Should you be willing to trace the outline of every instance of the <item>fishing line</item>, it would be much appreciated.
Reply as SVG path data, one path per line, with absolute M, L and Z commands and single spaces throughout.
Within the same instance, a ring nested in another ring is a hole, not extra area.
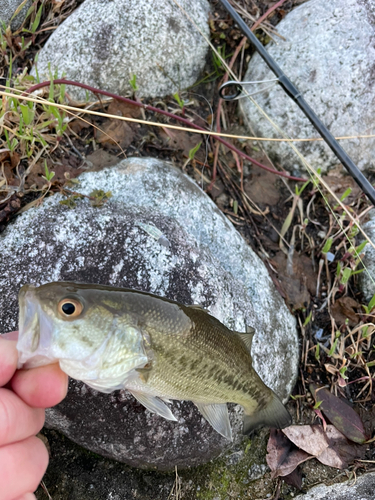
M 220 0 L 220 2 L 245 35 L 268 66 L 278 79 L 278 82 L 287 94 L 299 107 L 315 128 L 320 134 L 324 140 L 363 191 L 375 207 L 375 190 L 369 181 L 358 168 L 350 157 L 340 145 L 305 100 L 302 94 L 294 85 L 284 73 L 239 15 L 227 0 Z

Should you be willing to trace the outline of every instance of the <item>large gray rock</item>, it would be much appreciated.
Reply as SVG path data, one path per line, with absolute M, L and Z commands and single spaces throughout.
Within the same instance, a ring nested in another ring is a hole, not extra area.
M 309 490 L 306 494 L 302 494 L 295 497 L 295 500 L 375 500 L 375 473 L 368 473 L 356 478 L 356 481 L 351 480 L 338 484 L 334 484 L 330 486 L 323 485 L 319 485 Z
M 360 274 L 360 280 L 361 286 L 365 299 L 369 302 L 375 293 L 375 249 L 368 242 L 364 250 L 364 254 L 363 263 L 366 269 Z M 371 210 L 369 213 L 369 221 L 363 225 L 363 229 L 369 237 L 372 242 L 375 242 L 375 210 Z
M 38 284 L 50 281 L 65 280 L 108 284 L 145 290 L 185 303 L 202 305 L 229 327 L 243 332 L 246 323 L 257 328 L 252 351 L 255 368 L 266 383 L 286 401 L 294 385 L 298 367 L 298 343 L 295 322 L 275 288 L 264 265 L 213 203 L 192 180 L 168 164 L 152 159 L 135 158 L 123 161 L 110 169 L 80 175 L 81 185 L 77 190 L 88 195 L 95 189 L 111 190 L 113 196 L 103 208 L 94 209 L 83 200 L 72 210 L 60 204 L 61 196 L 57 195 L 45 201 L 41 207 L 27 211 L 3 232 L 0 239 L 0 292 L 3 299 L 0 304 L 1 327 L 6 331 L 16 328 L 18 289 L 26 282 Z M 48 411 L 47 420 L 49 425 L 60 430 L 73 440 L 96 452 L 139 467 L 155 467 L 162 470 L 201 463 L 214 457 L 232 445 L 213 430 L 189 402 L 174 402 L 172 410 L 180 423 L 169 422 L 148 412 L 123 390 L 106 396 L 72 380 L 68 398 L 57 407 Z M 233 405 L 230 412 L 236 443 L 240 438 L 241 408 Z M 158 228 L 164 237 L 153 236 L 152 227 Z
M 153 0 L 152 6 L 148 0 L 87 0 L 65 20 L 51 36 L 39 54 L 38 71 L 41 79 L 49 79 L 48 62 L 53 72 L 57 69 L 60 77 L 65 72 L 66 78 L 90 85 L 122 95 L 131 90 L 129 82 L 135 74 L 139 96 L 163 96 L 174 93 L 195 83 L 205 64 L 208 46 L 201 34 L 172 0 Z M 208 38 L 209 34 L 208 18 L 209 8 L 207 0 L 179 0 L 180 4 Z M 86 91 L 75 87 L 68 87 L 69 95 L 78 100 L 86 100 Z
M 7 25 L 11 22 L 10 21 L 17 9 L 24 0 L 1 0 L 0 5 L 0 20 Z M 21 26 L 25 19 L 27 12 L 31 5 L 31 0 L 28 0 L 19 13 L 14 18 L 11 23 L 11 29 L 14 31 L 18 29 Z
M 373 62 L 375 58 L 375 0 L 310 0 L 292 11 L 277 26 L 278 31 L 287 41 L 278 40 L 277 45 L 271 42 L 266 49 L 301 92 L 311 107 L 335 137 L 373 133 L 373 119 L 375 112 L 375 87 L 373 83 Z M 299 108 L 286 94 L 278 84 L 272 89 L 254 97 L 262 107 L 291 138 L 320 137 Z M 375 138 L 342 140 L 341 144 L 361 170 L 375 168 L 374 154 Z M 324 142 L 308 142 L 295 144 L 315 170 L 319 167 L 324 171 L 340 163 Z M 257 136 L 270 137 L 280 137 L 273 127 L 248 99 L 241 99 L 241 108 L 245 118 Z M 265 142 L 267 153 L 290 171 L 305 170 L 298 158 L 288 144 Z M 255 55 L 251 60 L 244 80 L 259 80 L 273 78 L 273 74 L 259 56 Z

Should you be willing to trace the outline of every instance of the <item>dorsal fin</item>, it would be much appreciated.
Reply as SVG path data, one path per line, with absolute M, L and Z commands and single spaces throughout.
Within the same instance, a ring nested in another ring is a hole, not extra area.
M 252 344 L 252 340 L 255 333 L 255 329 L 249 326 L 246 326 L 246 333 L 235 332 L 237 333 L 237 334 L 241 339 L 249 351 L 251 351 Z
M 193 304 L 195 305 L 190 305 L 188 306 L 189 308 L 199 310 L 204 312 L 208 314 L 210 314 L 209 311 L 202 306 L 197 304 Z

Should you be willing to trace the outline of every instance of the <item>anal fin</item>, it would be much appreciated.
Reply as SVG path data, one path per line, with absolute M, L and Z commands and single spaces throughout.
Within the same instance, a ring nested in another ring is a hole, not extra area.
M 195 402 L 194 403 L 203 416 L 217 432 L 232 442 L 232 432 L 228 414 L 227 404 L 203 404 Z
M 130 390 L 129 392 L 144 406 L 151 412 L 159 415 L 168 420 L 177 421 L 173 414 L 166 404 L 162 401 L 156 397 L 143 393 Z
M 291 416 L 275 393 L 273 393 L 270 403 L 262 410 L 251 415 L 244 414 L 243 431 L 244 434 L 248 434 L 252 431 L 264 426 L 281 429 L 289 426 L 292 422 Z
M 249 351 L 250 352 L 251 350 L 253 337 L 255 333 L 255 329 L 249 326 L 246 326 L 246 333 L 239 332 L 235 332 L 241 339 Z

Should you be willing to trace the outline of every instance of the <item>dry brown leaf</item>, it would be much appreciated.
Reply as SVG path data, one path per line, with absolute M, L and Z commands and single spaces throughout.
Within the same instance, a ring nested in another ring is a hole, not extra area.
M 302 473 L 300 467 L 297 467 L 294 471 L 287 475 L 282 478 L 284 482 L 300 490 L 302 489 Z
M 356 310 L 360 308 L 360 304 L 351 297 L 342 297 L 337 300 L 331 307 L 331 313 L 334 318 L 336 322 L 339 326 L 345 323 L 348 318 L 349 326 L 353 327 L 357 325 L 360 319 L 357 314 Z
M 47 160 L 47 167 L 50 172 L 56 173 L 52 179 L 52 184 L 60 183 L 65 185 L 66 181 L 66 176 L 64 175 L 68 172 L 70 180 L 76 177 L 83 172 L 83 169 L 77 168 L 73 168 L 71 165 L 67 164 L 66 160 L 62 163 L 56 163 L 52 164 L 51 160 Z M 28 189 L 32 186 L 36 186 L 37 189 L 41 189 L 47 182 L 43 176 L 45 176 L 45 167 L 44 162 L 40 161 L 33 167 L 25 182 L 25 188 Z
M 12 169 L 14 169 L 19 165 L 21 156 L 18 153 L 14 151 L 10 156 L 11 166 Z
M 332 425 L 327 425 L 326 432 L 320 425 L 304 425 L 302 426 L 290 426 L 282 431 L 297 447 L 314 456 L 322 463 L 329 466 L 341 469 L 346 468 L 354 459 L 362 457 L 365 451 L 365 446 L 361 446 L 357 444 L 349 442 L 343 434 Z
M 272 478 L 279 477 L 288 476 L 296 469 L 298 465 L 313 457 L 304 451 L 293 448 L 291 441 L 284 435 L 282 431 L 275 429 L 271 429 L 269 440 L 267 446 L 267 450 L 266 461 L 272 473 Z
M 8 149 L 1 149 L 0 152 L 0 162 L 1 162 L 9 158 L 10 154 L 10 150 Z
M 74 131 L 77 135 L 78 134 L 83 130 L 88 128 L 92 125 L 89 121 L 88 123 L 88 119 L 86 116 L 85 121 L 78 118 L 69 123 L 69 128 Z
M 316 294 L 317 274 L 316 270 L 314 268 L 311 258 L 303 254 L 299 254 L 295 252 L 292 259 L 292 269 L 294 278 L 299 278 L 305 286 L 310 294 L 314 296 Z M 275 256 L 273 260 L 277 265 L 278 272 L 284 275 L 287 275 L 287 257 L 281 250 Z
M 340 165 L 331 171 L 325 176 L 323 178 L 336 195 L 336 196 L 340 198 L 348 188 L 351 188 L 352 190 L 349 196 L 344 199 L 344 204 L 349 204 L 356 200 L 360 192 L 360 189 L 354 180 L 351 176 L 347 174 L 342 165 Z M 328 200 L 330 204 L 336 205 L 336 200 L 328 193 Z
M 126 122 L 114 119 L 108 119 L 101 125 L 100 130 L 97 131 L 97 137 L 96 139 L 98 143 L 103 144 L 104 147 L 108 147 L 117 146 L 117 142 L 123 149 L 129 146 L 133 140 L 135 135 L 133 128 L 128 124 Z
M 161 129 L 159 132 L 159 135 L 163 142 L 166 147 L 171 148 L 178 150 L 182 150 L 184 155 L 188 157 L 191 150 L 196 147 L 201 140 L 197 134 L 190 134 L 187 132 L 176 130 Z M 196 159 L 203 161 L 205 156 L 205 148 L 202 144 L 195 156 Z
M 332 425 L 327 425 L 326 436 L 329 443 L 329 447 L 323 451 L 323 453 L 316 458 L 322 463 L 329 466 L 341 469 L 347 468 L 350 463 L 359 458 L 363 457 L 367 447 L 349 442 L 343 434 Z
M 120 158 L 114 155 L 112 155 L 103 149 L 101 148 L 95 151 L 91 154 L 86 157 L 87 161 L 91 163 L 90 167 L 85 170 L 88 171 L 94 171 L 96 172 L 108 167 L 116 165 L 120 160 Z
M 121 101 L 113 100 L 109 105 L 107 112 L 109 114 L 117 115 L 126 117 L 137 118 L 141 117 L 141 108 L 137 106 Z
M 280 201 L 280 193 L 276 186 L 277 179 L 275 175 L 265 170 L 255 166 L 253 166 L 251 172 L 251 176 L 248 177 L 245 183 L 244 188 L 245 192 L 247 193 L 251 200 L 259 205 L 263 208 L 268 205 L 274 206 Z
M 18 211 L 21 205 L 21 201 L 17 194 L 13 194 L 5 203 L 0 204 L 0 233 L 4 228 L 4 224 L 12 215 Z
M 314 456 L 320 456 L 329 446 L 328 440 L 321 426 L 319 425 L 293 425 L 286 428 L 282 431 L 297 447 Z

